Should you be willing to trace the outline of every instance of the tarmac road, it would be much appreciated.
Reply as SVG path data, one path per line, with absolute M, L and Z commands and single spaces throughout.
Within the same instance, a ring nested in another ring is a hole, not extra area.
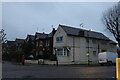
M 115 66 L 95 66 L 79 65 L 59 66 L 58 67 L 54 65 L 38 65 L 28 64 L 23 66 L 23 65 L 14 64 L 14 63 L 5 62 L 3 65 L 3 69 L 2 67 L 3 72 L 2 75 L 3 73 L 2 77 L 5 78 L 115 78 Z

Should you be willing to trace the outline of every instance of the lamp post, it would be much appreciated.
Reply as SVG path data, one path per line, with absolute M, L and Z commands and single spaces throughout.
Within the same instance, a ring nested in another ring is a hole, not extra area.
M 58 61 L 56 51 L 57 53 L 57 49 L 55 49 L 55 53 L 56 61 L 56 66 L 58 66 Z

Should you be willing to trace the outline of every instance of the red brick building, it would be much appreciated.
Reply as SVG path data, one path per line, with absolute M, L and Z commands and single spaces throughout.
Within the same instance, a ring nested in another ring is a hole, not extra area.
M 35 40 L 36 47 L 36 56 L 40 55 L 43 56 L 45 55 L 49 57 L 52 53 L 53 55 L 53 37 L 55 33 L 56 29 L 55 31 L 54 27 L 52 32 L 48 34 L 42 33 L 37 33 L 36 31 L 35 38 L 36 42 Z

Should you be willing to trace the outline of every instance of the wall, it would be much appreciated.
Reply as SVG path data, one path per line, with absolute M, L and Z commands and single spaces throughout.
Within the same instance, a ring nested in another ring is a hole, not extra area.
M 88 44 L 85 37 L 70 36 L 66 35 L 65 31 L 60 27 L 58 27 L 57 31 L 54 36 L 54 47 L 55 48 L 61 47 L 62 48 L 70 48 L 70 55 L 68 56 L 57 56 L 59 63 L 66 63 L 70 64 L 68 63 L 72 63 L 79 64 L 77 63 L 83 64 L 87 64 L 88 62 L 88 56 L 87 58 L 86 54 L 88 51 Z M 105 50 L 114 52 L 118 51 L 116 49 L 116 47 L 112 48 L 111 49 L 109 41 L 105 41 L 106 44 L 102 44 L 101 42 L 105 40 L 101 40 L 89 38 L 89 51 L 90 57 L 89 55 L 89 60 L 93 62 L 91 63 L 94 64 L 98 63 L 98 53 L 101 52 L 103 51 L 101 50 Z M 55 41 L 56 41 L 56 37 L 60 37 L 58 36 L 63 36 L 63 42 L 57 43 Z M 95 40 L 96 42 L 97 43 L 93 43 L 93 41 L 91 40 Z M 94 53 L 93 55 L 93 51 L 96 51 L 95 55 Z M 55 50 L 54 49 L 54 54 L 55 54 Z

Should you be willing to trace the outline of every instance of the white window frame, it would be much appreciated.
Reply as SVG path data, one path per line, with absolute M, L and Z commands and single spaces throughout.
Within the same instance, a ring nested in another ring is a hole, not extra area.
M 56 52 L 57 56 L 69 56 L 70 54 L 70 50 L 66 48 L 60 48 L 56 49 Z M 59 55 L 57 51 L 58 49 L 62 49 L 61 53 L 62 52 L 61 54 L 63 55 Z M 69 54 L 68 52 L 69 50 Z

